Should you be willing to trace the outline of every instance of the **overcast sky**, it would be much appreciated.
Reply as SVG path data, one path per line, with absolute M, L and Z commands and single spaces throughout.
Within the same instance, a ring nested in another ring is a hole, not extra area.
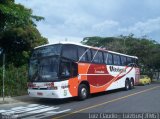
M 16 0 L 16 3 L 20 3 L 27 7 L 33 9 L 33 14 L 38 15 L 45 17 L 45 20 L 37 23 L 37 26 L 42 35 L 48 39 L 50 43 L 53 43 L 66 40 L 76 42 L 80 42 L 84 37 L 93 36 L 103 36 L 101 37 L 117 36 L 122 34 L 125 35 L 132 33 L 139 37 L 146 35 L 147 37 L 160 42 L 160 0 Z

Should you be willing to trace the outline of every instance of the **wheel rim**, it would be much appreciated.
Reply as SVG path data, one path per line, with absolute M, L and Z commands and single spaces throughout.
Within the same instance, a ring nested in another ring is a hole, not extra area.
M 131 87 L 134 87 L 133 82 L 132 80 L 131 83 Z
M 129 88 L 129 86 L 127 82 L 126 87 L 128 90 Z
M 81 93 L 83 98 L 85 98 L 87 96 L 87 92 L 86 88 L 82 88 Z

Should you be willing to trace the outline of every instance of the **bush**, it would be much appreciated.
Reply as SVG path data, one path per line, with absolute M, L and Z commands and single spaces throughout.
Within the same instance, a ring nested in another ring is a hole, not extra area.
M 23 95 L 27 93 L 27 76 L 28 78 L 27 74 L 28 76 L 27 71 L 28 73 L 27 68 L 27 66 L 22 66 L 18 68 L 14 67 L 12 64 L 8 66 L 7 67 L 5 71 L 5 78 L 4 82 L 5 86 L 5 96 L 16 96 Z M 3 70 L 1 66 L 0 71 L 0 96 L 4 95 L 3 94 L 2 90 L 3 88 L 3 82 L 2 78 Z

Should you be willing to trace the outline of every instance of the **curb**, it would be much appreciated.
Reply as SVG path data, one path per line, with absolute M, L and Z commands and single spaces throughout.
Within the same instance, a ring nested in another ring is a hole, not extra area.
M 19 101 L 15 99 L 14 100 L 14 96 L 13 98 L 11 97 L 5 97 L 3 102 L 3 98 L 1 96 L 0 98 L 0 104 L 4 104 L 15 103 Z
M 0 104 L 7 104 L 21 102 L 28 102 L 33 100 L 35 98 L 32 98 L 27 95 L 23 95 L 23 96 L 9 97 L 5 97 L 3 102 L 3 98 L 1 96 L 0 99 Z

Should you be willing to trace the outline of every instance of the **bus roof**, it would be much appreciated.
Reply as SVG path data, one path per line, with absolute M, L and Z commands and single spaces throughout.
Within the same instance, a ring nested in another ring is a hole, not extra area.
M 39 46 L 34 48 L 35 49 L 39 48 L 53 45 L 58 44 L 70 44 L 84 47 L 98 50 L 105 51 L 111 53 L 125 56 L 134 58 L 138 59 L 138 57 L 137 56 L 133 56 L 120 53 L 108 50 L 102 48 L 89 46 L 88 45 L 84 45 L 80 43 L 70 42 L 58 42 L 60 43 L 47 44 Z

